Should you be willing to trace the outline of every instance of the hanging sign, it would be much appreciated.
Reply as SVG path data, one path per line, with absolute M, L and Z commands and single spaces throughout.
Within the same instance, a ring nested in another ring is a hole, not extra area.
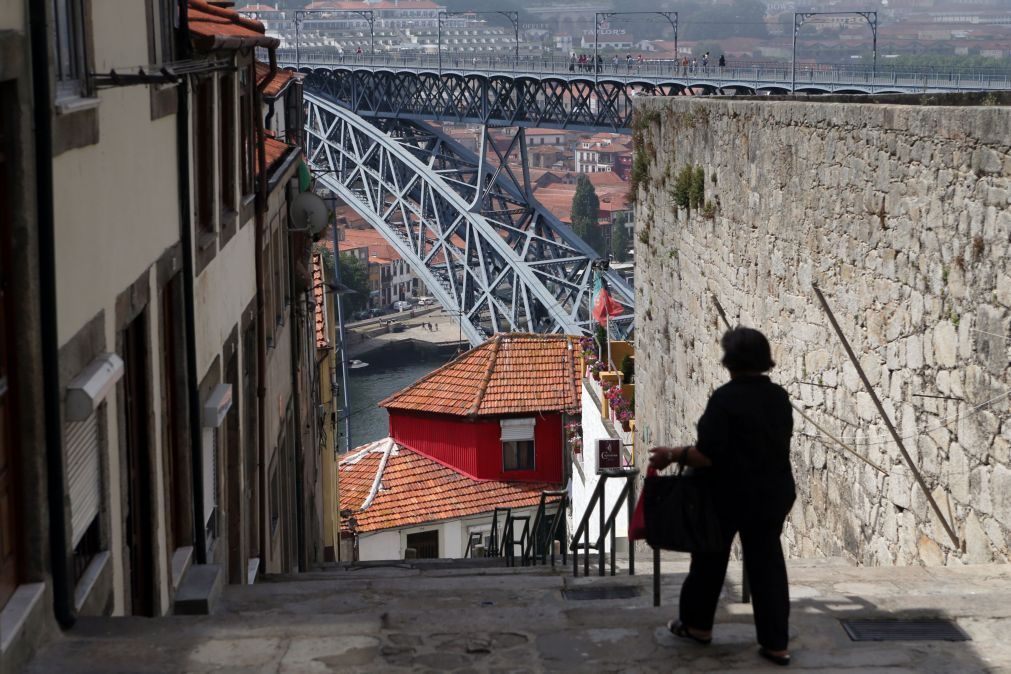
M 601 470 L 608 469 L 616 469 L 621 468 L 621 442 L 617 439 L 597 439 L 597 462 L 598 474 Z

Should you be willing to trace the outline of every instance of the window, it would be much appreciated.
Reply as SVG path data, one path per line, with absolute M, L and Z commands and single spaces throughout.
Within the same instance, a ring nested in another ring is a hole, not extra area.
M 240 100 L 239 107 L 240 121 L 239 125 L 241 157 L 241 177 L 242 193 L 245 197 L 254 193 L 255 161 L 255 145 L 253 135 L 253 112 L 252 90 L 254 79 L 251 72 L 253 66 L 251 64 L 241 69 L 239 75 Z
M 434 559 L 439 557 L 439 533 L 437 529 L 431 531 L 409 534 L 406 537 L 406 548 L 414 550 L 415 558 L 422 559 Z
M 531 439 L 527 441 L 505 441 L 502 443 L 503 449 L 503 469 L 507 471 L 534 470 L 534 443 Z
M 501 437 L 503 456 L 503 471 L 524 471 L 535 470 L 535 446 L 534 439 L 535 419 L 526 418 L 524 419 L 505 419 L 501 421 Z
M 174 57 L 174 32 L 178 15 L 178 9 L 177 0 L 148 0 L 149 46 L 149 53 L 151 64 L 170 63 Z
M 53 0 L 53 19 L 55 28 L 57 99 L 79 97 L 87 95 L 85 87 L 87 76 L 84 13 L 82 0 Z
M 196 197 L 197 230 L 202 236 L 215 233 L 214 210 L 215 173 L 214 156 L 214 120 L 213 115 L 214 77 L 204 77 L 197 80 L 194 87 L 194 122 L 195 169 L 193 178 Z M 198 238 L 197 244 L 206 243 Z
M 236 128 L 235 101 L 235 77 L 230 75 L 220 78 L 220 159 L 221 199 L 223 210 L 229 212 L 236 210 L 235 189 L 237 177 L 235 169 L 236 159 L 235 154 L 235 132 Z
M 276 534 L 280 518 L 280 484 L 276 462 L 276 456 L 270 467 L 270 515 L 271 537 Z

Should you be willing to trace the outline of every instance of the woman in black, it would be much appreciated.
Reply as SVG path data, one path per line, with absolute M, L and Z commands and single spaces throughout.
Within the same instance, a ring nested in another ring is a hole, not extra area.
M 781 665 L 789 665 L 788 642 L 789 597 L 786 568 L 780 540 L 783 525 L 796 496 L 789 455 L 792 430 L 792 411 L 787 392 L 763 374 L 774 366 L 768 341 L 758 330 L 740 327 L 725 332 L 721 342 L 724 352 L 722 363 L 729 371 L 730 381 L 714 391 L 699 422 L 696 445 L 681 447 L 656 447 L 651 450 L 650 465 L 660 470 L 678 461 L 708 476 L 726 544 L 716 553 L 692 554 L 690 570 L 681 590 L 679 619 L 667 624 L 673 634 L 705 645 L 711 641 L 714 616 L 724 580 L 733 538 L 739 532 L 750 582 L 759 651 L 764 658 Z

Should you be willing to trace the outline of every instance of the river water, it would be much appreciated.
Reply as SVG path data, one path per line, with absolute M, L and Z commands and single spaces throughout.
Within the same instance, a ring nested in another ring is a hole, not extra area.
M 349 370 L 349 389 L 351 413 L 351 449 L 388 436 L 388 414 L 385 409 L 378 407 L 377 403 L 392 394 L 412 384 L 425 375 L 452 359 L 456 352 L 456 347 L 421 345 L 410 342 L 389 345 L 358 357 L 369 364 L 367 368 Z

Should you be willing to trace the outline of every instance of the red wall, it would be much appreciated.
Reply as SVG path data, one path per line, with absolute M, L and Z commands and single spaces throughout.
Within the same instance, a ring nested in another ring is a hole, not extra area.
M 562 418 L 558 413 L 538 417 L 535 427 L 535 471 L 503 471 L 500 424 L 498 419 L 473 421 L 457 417 L 416 415 L 390 410 L 390 436 L 399 443 L 448 465 L 472 477 L 491 480 L 549 482 L 560 483 L 562 478 Z

